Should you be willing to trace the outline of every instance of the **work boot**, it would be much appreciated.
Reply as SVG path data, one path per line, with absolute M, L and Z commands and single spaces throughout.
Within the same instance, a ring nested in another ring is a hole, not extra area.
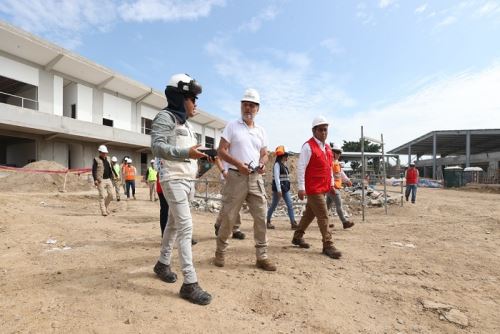
M 211 302 L 212 296 L 207 292 L 202 289 L 196 281 L 195 283 L 187 284 L 185 283 L 181 286 L 180 293 L 181 298 L 185 299 L 195 304 L 202 305 L 207 305 Z
M 238 230 L 239 231 L 236 231 L 232 233 L 232 237 L 233 239 L 237 239 L 241 240 L 245 239 L 246 235 L 242 232 Z
M 322 253 L 326 255 L 331 258 L 335 259 L 339 259 L 341 256 L 343 254 L 332 245 L 330 245 L 325 247 L 324 246 Z
M 296 221 L 291 221 L 291 228 L 292 230 L 296 230 L 298 227 L 298 223 L 297 225 Z
M 330 228 L 334 228 L 334 224 L 332 223 L 330 223 L 329 226 Z
M 269 271 L 276 271 L 277 269 L 276 265 L 273 263 L 268 259 L 259 259 L 261 260 L 257 260 L 256 263 L 257 268 L 264 269 L 262 270 Z
M 343 228 L 346 229 L 350 228 L 355 225 L 354 223 L 350 221 L 347 221 L 343 223 Z
M 177 278 L 177 275 L 173 272 L 171 270 L 169 265 L 166 265 L 158 261 L 154 267 L 154 271 L 160 279 L 168 283 L 172 283 L 176 282 Z
M 295 238 L 295 236 L 292 240 L 292 244 L 298 246 L 300 247 L 298 248 L 306 248 L 306 249 L 310 248 L 310 244 L 306 243 L 304 239 L 302 238 Z
M 136 200 L 136 196 L 134 195 L 133 194 L 133 199 Z
M 224 267 L 225 263 L 224 253 L 222 253 L 217 251 L 215 252 L 214 265 L 220 267 Z
M 267 229 L 275 229 L 275 226 L 269 221 L 266 226 L 267 226 Z
M 214 224 L 215 234 L 215 236 L 218 236 L 218 233 L 220 226 L 219 226 L 216 224 Z
M 199 242 L 197 240 L 192 238 L 191 244 L 194 245 L 195 245 Z

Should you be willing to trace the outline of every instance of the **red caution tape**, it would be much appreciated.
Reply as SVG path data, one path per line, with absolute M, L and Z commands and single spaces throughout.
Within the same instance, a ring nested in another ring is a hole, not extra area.
M 78 174 L 87 173 L 91 172 L 91 168 L 68 169 L 60 170 L 48 170 L 32 169 L 22 168 L 12 167 L 0 165 L 0 170 L 4 170 L 17 172 L 30 173 L 41 173 L 58 174 L 62 174 L 71 173 Z

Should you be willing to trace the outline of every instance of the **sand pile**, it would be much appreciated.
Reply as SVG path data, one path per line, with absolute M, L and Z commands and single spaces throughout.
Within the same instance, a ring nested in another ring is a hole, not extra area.
M 63 190 L 64 182 L 66 177 L 65 191 L 76 191 L 89 190 L 93 188 L 93 184 L 89 180 L 89 173 L 78 174 L 70 173 L 62 173 L 34 172 L 37 171 L 64 171 L 67 169 L 58 162 L 41 160 L 27 165 L 22 168 L 24 171 L 17 171 L 11 172 L 1 179 L 2 186 L 0 191 L 7 192 L 55 192 Z M 33 172 L 24 172 L 26 170 L 33 170 Z

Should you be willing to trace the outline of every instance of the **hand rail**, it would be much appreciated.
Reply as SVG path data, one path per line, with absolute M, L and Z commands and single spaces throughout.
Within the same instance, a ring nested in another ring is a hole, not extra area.
M 0 90 L 0 95 L 3 95 L 15 98 L 20 100 L 20 104 L 12 103 L 12 101 L 0 102 L 1 103 L 3 103 L 18 106 L 23 108 L 27 108 L 35 110 L 38 110 L 38 103 L 40 103 L 36 100 L 31 99 L 16 95 L 1 91 Z M 30 104 L 31 103 L 34 105 L 30 106 Z M 25 101 L 27 102 L 29 103 L 25 103 Z

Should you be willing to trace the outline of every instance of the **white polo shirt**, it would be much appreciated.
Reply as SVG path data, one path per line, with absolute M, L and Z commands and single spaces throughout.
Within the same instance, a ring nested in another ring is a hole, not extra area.
M 247 164 L 252 162 L 252 166 L 257 167 L 259 164 L 260 154 L 261 148 L 267 148 L 268 144 L 267 136 L 263 128 L 254 123 L 254 127 L 252 128 L 248 127 L 242 119 L 239 119 L 229 122 L 226 126 L 223 132 L 222 136 L 229 144 L 229 154 L 234 158 Z M 236 169 L 236 167 L 228 163 L 228 167 L 231 168 Z

